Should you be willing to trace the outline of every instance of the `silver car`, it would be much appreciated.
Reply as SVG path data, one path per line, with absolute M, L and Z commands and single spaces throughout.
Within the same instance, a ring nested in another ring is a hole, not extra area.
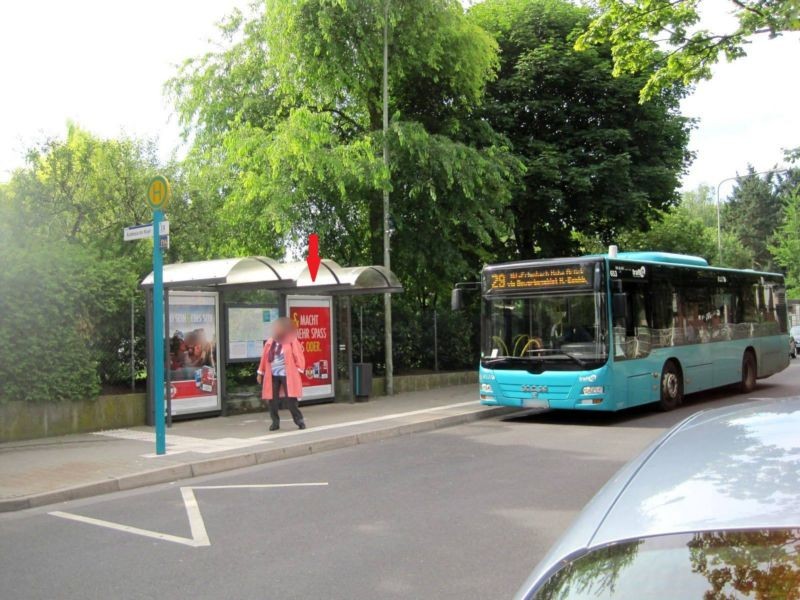
M 578 518 L 537 567 L 516 597 L 524 600 L 609 598 L 622 599 L 800 599 L 800 398 L 771 401 L 762 401 L 697 413 L 679 424 L 613 477 L 588 504 Z

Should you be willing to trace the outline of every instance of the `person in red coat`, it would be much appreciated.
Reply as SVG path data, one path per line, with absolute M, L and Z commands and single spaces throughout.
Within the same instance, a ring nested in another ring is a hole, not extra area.
M 289 410 L 295 423 L 300 430 L 306 427 L 303 416 L 298 406 L 298 401 L 302 396 L 302 385 L 301 374 L 305 368 L 305 360 L 303 347 L 295 335 L 294 325 L 290 319 L 283 317 L 273 323 L 273 335 L 266 341 L 257 373 L 257 381 L 262 387 L 262 399 L 268 402 L 272 424 L 269 431 L 278 430 L 280 426 L 279 405 L 281 398 Z

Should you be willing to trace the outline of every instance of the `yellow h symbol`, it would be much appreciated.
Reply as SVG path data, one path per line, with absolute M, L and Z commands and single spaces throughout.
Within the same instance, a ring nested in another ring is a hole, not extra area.
M 151 195 L 151 200 L 153 204 L 160 205 L 162 200 L 163 192 L 163 185 L 160 181 L 156 181 L 154 184 Z
M 147 193 L 147 197 L 150 207 L 155 210 L 165 208 L 170 199 L 170 189 L 168 181 L 162 176 L 156 176 L 150 181 Z

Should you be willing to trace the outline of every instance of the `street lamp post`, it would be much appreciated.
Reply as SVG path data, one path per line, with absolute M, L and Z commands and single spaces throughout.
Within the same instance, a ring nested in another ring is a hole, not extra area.
M 384 0 L 383 55 L 383 79 L 382 83 L 383 117 L 383 158 L 384 168 L 387 173 L 389 168 L 388 151 L 388 32 L 389 0 Z M 385 391 L 388 396 L 393 396 L 392 313 L 391 294 L 387 293 L 384 296 L 385 322 L 385 361 L 386 365 L 385 386 Z M 388 184 L 386 181 L 383 192 L 383 237 L 384 265 L 386 269 L 390 271 L 390 204 Z
M 774 169 L 762 171 L 761 172 L 749 173 L 743 176 L 737 175 L 723 179 L 716 185 L 716 200 L 717 222 L 718 246 L 718 257 L 720 265 L 718 266 L 722 266 L 722 250 L 721 227 L 720 189 L 721 185 L 726 182 L 750 176 L 757 176 L 776 173 L 787 172 L 791 169 L 784 168 L 780 169 Z

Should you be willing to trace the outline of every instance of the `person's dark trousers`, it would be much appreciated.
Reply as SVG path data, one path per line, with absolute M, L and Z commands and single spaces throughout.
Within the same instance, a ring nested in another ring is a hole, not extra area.
M 269 402 L 270 417 L 274 426 L 278 426 L 280 421 L 279 414 L 279 406 L 281 399 L 284 401 L 285 407 L 289 410 L 296 425 L 299 427 L 304 424 L 304 418 L 298 406 L 298 399 L 294 397 L 288 397 L 284 396 L 286 388 L 286 376 L 273 376 L 272 381 L 273 392 L 272 398 Z

